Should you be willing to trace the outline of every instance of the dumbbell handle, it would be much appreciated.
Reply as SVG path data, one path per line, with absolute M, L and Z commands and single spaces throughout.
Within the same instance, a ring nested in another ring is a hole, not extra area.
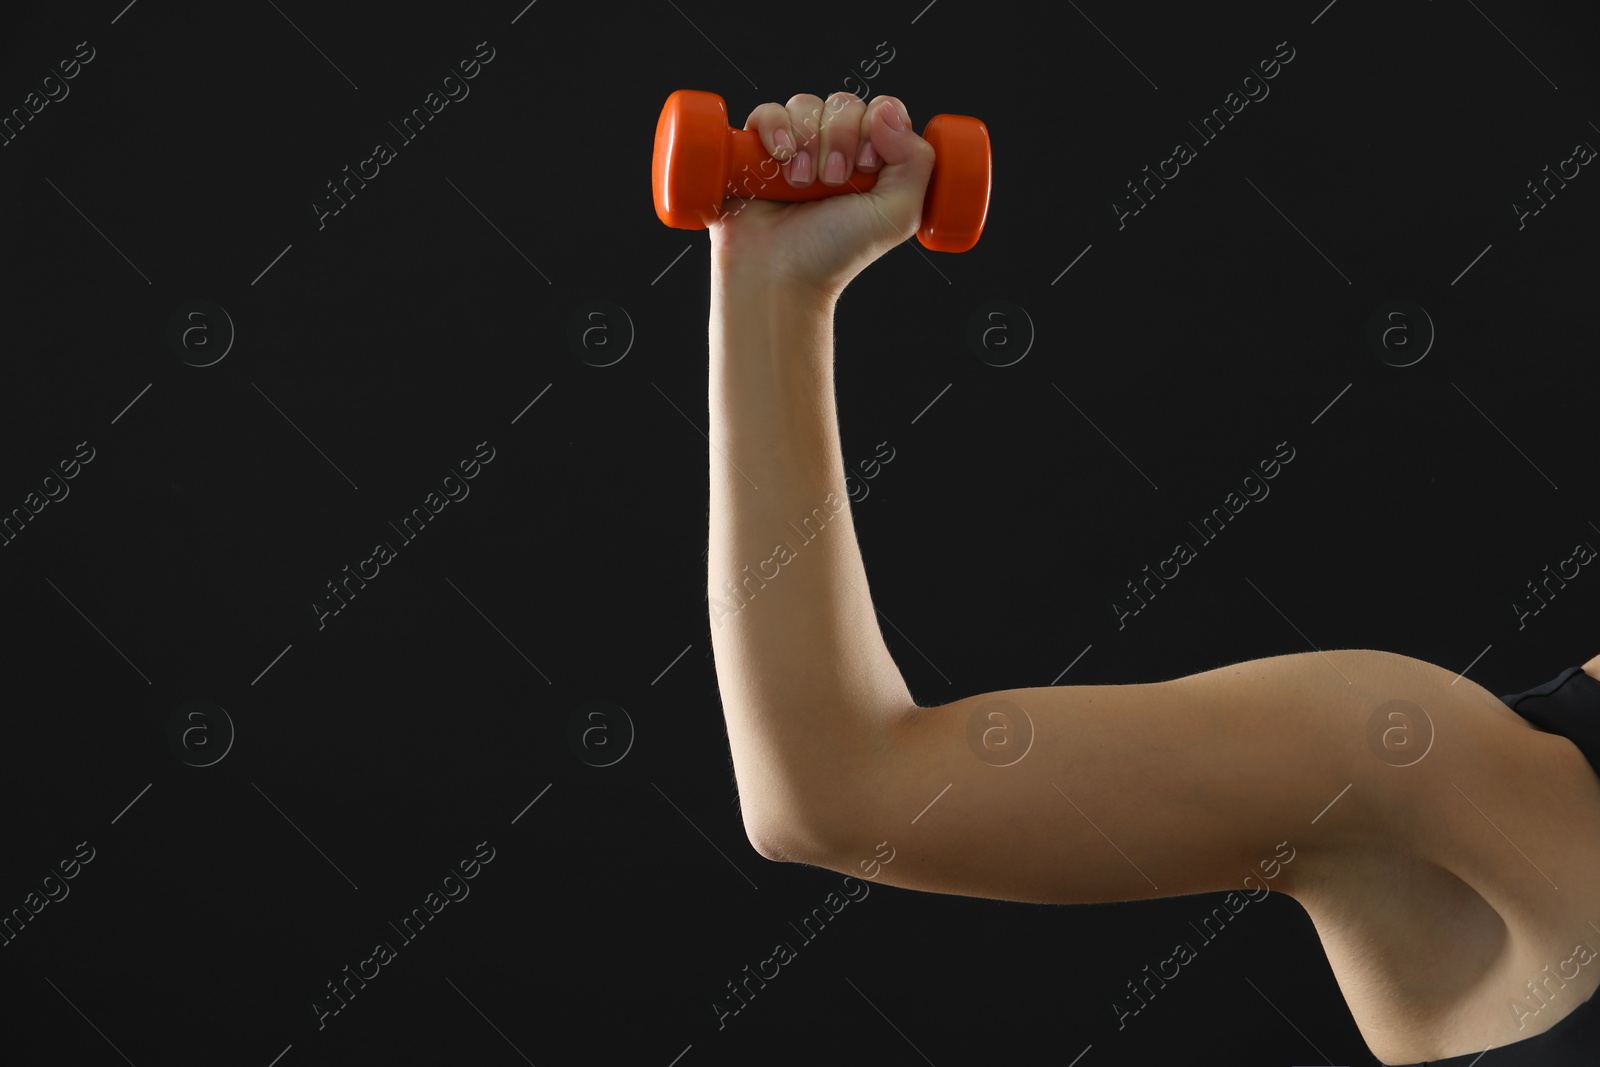
M 793 202 L 810 201 L 841 194 L 866 192 L 876 184 L 877 172 L 853 172 L 845 183 L 836 186 L 824 184 L 818 177 L 805 187 L 791 186 L 780 170 L 781 165 L 766 150 L 757 131 L 730 127 L 728 131 L 728 165 L 729 195 L 745 198 Z M 813 172 L 821 170 L 820 162 Z
M 801 189 L 791 186 L 755 131 L 732 127 L 728 119 L 725 101 L 714 93 L 679 89 L 669 96 L 658 120 L 652 164 L 652 182 L 656 212 L 663 223 L 680 229 L 704 229 L 722 214 L 721 205 L 729 197 L 795 202 L 869 191 L 877 182 L 877 173 L 857 173 L 838 186 L 816 180 Z M 991 178 L 991 161 L 988 131 L 982 122 L 970 116 L 939 114 L 930 118 L 922 133 L 937 155 L 924 197 L 917 239 L 930 250 L 956 252 L 969 250 L 981 234 L 987 213 Z

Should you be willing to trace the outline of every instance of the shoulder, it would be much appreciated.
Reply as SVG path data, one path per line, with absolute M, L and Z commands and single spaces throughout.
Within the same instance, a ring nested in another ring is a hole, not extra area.
M 1536 730 L 1475 682 L 1445 674 L 1446 689 L 1432 705 L 1422 703 L 1427 750 L 1413 749 L 1414 763 L 1382 758 L 1363 779 L 1370 824 L 1301 865 L 1293 895 L 1311 917 L 1357 1025 L 1375 1054 L 1391 1064 L 1473 1054 L 1538 1035 L 1583 1003 L 1600 983 L 1600 967 L 1581 967 L 1574 959 L 1593 959 L 1600 935 L 1585 907 L 1600 895 L 1600 782 L 1579 749 L 1563 738 Z

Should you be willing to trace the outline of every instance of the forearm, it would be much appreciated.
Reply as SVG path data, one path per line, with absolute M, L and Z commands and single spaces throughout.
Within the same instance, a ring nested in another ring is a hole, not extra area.
M 713 269 L 710 325 L 710 509 L 707 594 L 717 674 L 747 828 L 805 835 L 793 823 L 824 797 L 838 798 L 860 781 L 859 771 L 881 738 L 879 731 L 914 705 L 883 640 L 870 595 L 846 493 L 834 397 L 832 337 L 833 299 L 778 285 L 755 273 Z

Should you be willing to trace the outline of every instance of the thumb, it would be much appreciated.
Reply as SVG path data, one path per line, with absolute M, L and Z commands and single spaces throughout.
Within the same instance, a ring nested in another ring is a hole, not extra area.
M 931 144 L 912 131 L 904 106 L 894 97 L 880 97 L 869 117 L 869 132 L 873 147 L 883 162 L 874 186 L 866 194 L 896 229 L 901 240 L 914 234 L 920 225 L 923 203 L 935 160 L 935 152 Z

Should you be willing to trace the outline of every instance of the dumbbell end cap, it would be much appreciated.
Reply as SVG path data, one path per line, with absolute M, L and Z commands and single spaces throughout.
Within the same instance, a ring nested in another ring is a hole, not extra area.
M 706 229 L 721 205 L 726 181 L 728 118 L 725 102 L 715 93 L 693 90 L 677 90 L 670 94 L 658 120 L 652 164 L 653 195 L 657 216 L 668 226 L 684 229 Z
M 925 196 L 918 240 L 929 250 L 964 253 L 976 244 L 985 225 L 992 179 L 991 148 L 987 128 L 981 120 L 970 116 L 940 114 L 930 118 L 922 136 L 935 148 L 936 165 Z

